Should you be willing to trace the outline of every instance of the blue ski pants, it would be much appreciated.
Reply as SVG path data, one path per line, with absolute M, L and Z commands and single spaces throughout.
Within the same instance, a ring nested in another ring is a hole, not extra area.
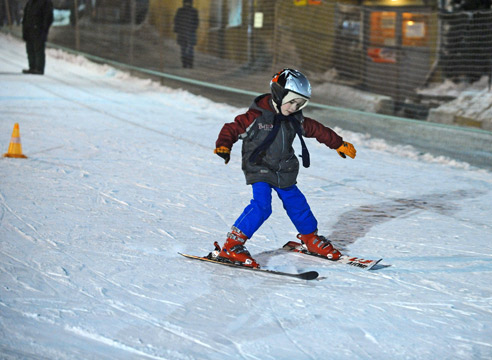
M 317 221 L 313 214 L 305 197 L 296 185 L 281 189 L 264 182 L 252 183 L 253 199 L 233 225 L 240 230 L 250 239 L 252 236 L 269 217 L 272 213 L 272 189 L 276 191 L 283 204 L 283 206 L 292 222 L 300 234 L 309 234 L 317 230 Z

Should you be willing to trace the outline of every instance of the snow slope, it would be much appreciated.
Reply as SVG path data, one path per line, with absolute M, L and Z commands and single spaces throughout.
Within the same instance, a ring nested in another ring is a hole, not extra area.
M 239 144 L 234 148 L 231 163 L 227 166 L 211 152 L 219 129 L 242 110 L 161 86 L 57 51 L 48 51 L 46 76 L 18 75 L 26 62 L 23 44 L 0 35 L 0 150 L 7 151 L 14 122 L 19 122 L 23 149 L 29 159 L 0 159 L 0 359 L 463 359 L 490 359 L 492 355 L 492 174 L 446 159 L 418 155 L 406 147 L 392 147 L 365 135 L 339 130 L 358 150 L 357 159 L 342 159 L 333 151 L 309 139 L 312 167 L 302 170 L 298 182 L 318 218 L 321 232 L 333 238 L 348 254 L 384 258 L 385 267 L 370 272 L 300 255 L 270 252 L 296 236 L 279 200 L 274 199 L 274 214 L 248 243 L 248 248 L 265 267 L 285 271 L 317 270 L 324 278 L 310 282 L 255 273 L 186 260 L 176 253 L 207 254 L 215 240 L 223 241 L 230 226 L 250 199 L 250 188 L 245 186 L 240 166 Z

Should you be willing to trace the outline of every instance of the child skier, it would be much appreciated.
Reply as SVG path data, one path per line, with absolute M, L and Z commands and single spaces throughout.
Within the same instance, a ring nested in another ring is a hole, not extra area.
M 356 151 L 353 145 L 345 141 L 335 132 L 316 121 L 303 115 L 301 110 L 306 106 L 311 96 L 311 87 L 307 78 L 299 71 L 292 69 L 284 69 L 273 76 L 270 85 L 272 94 L 264 94 L 256 98 L 246 113 L 236 117 L 234 122 L 225 124 L 219 134 L 214 152 L 228 163 L 233 145 L 238 139 L 242 139 L 242 167 L 247 183 L 252 185 L 253 199 L 233 225 L 225 243 L 218 255 L 218 260 L 242 264 L 251 267 L 259 267 L 244 245 L 267 219 L 272 213 L 272 188 L 283 202 L 284 208 L 299 233 L 297 237 L 306 245 L 309 252 L 316 253 L 333 260 L 339 259 L 341 255 L 326 238 L 317 234 L 317 222 L 304 196 L 295 184 L 299 169 L 299 164 L 292 145 L 297 134 L 301 142 L 303 167 L 309 167 L 310 163 L 309 155 L 303 137 L 314 137 L 320 142 L 337 151 L 341 157 L 355 158 Z

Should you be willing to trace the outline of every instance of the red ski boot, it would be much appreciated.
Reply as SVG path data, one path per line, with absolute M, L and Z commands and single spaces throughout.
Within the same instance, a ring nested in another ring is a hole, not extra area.
M 338 260 L 342 254 L 338 250 L 334 248 L 330 241 L 328 241 L 325 237 L 317 235 L 317 231 L 314 232 L 306 235 L 298 234 L 297 237 L 299 239 L 305 244 L 309 252 L 318 254 L 322 256 L 326 256 L 329 260 Z
M 222 258 L 233 263 L 238 263 L 244 266 L 259 268 L 259 264 L 252 258 L 250 252 L 245 248 L 244 244 L 248 239 L 246 235 L 242 233 L 239 229 L 233 227 L 231 232 L 228 233 L 228 237 L 219 254 L 218 255 L 218 259 Z

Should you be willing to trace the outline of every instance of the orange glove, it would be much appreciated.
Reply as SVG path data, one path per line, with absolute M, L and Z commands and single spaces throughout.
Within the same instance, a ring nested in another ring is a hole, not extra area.
M 356 151 L 354 147 L 351 143 L 345 142 L 337 149 L 336 150 L 338 153 L 342 158 L 346 158 L 346 155 L 354 159 L 356 155 Z
M 228 163 L 230 159 L 230 149 L 224 146 L 220 146 L 214 150 L 214 153 L 224 159 L 226 165 Z

